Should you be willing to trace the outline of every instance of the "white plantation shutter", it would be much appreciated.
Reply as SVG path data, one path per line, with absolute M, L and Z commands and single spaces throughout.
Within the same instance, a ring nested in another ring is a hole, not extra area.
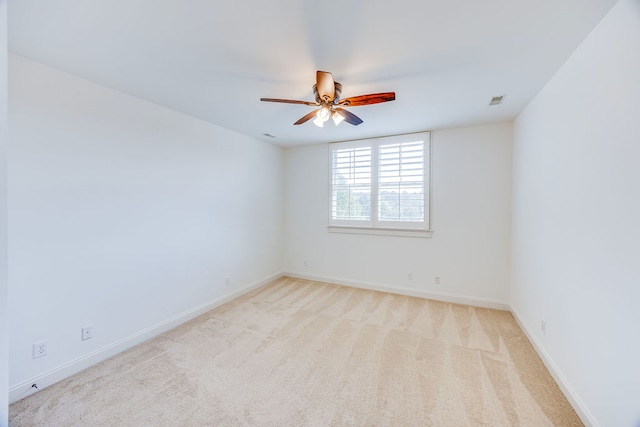
M 338 227 L 354 227 L 362 229 L 380 229 L 429 230 L 428 192 L 429 188 L 429 132 L 391 137 L 331 144 L 330 153 L 331 198 L 330 205 L 330 225 Z
M 424 141 L 419 140 L 415 141 L 380 145 L 378 152 L 378 221 L 424 222 L 425 194 L 425 158 L 424 154 L 425 146 Z
M 332 150 L 332 200 L 331 217 L 334 222 L 347 221 L 371 221 L 372 165 L 372 146 L 352 146 L 354 147 L 338 148 Z

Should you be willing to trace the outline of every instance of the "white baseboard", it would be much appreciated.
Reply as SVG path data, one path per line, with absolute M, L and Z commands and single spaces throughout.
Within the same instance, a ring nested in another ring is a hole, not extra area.
M 296 278 L 324 282 L 339 285 L 404 295 L 447 302 L 501 310 L 506 311 L 510 310 L 509 302 L 504 301 L 494 300 L 477 297 L 456 295 L 442 292 L 426 291 L 396 286 L 366 282 L 330 277 L 314 275 L 295 271 L 285 271 L 282 275 Z
M 537 353 L 565 396 L 576 412 L 586 427 L 599 427 L 598 423 L 575 392 L 567 380 L 536 337 L 526 325 L 523 321 L 517 310 L 511 305 L 510 310 L 518 324 L 532 344 Z
M 232 300 L 282 276 L 280 272 L 236 290 L 231 293 L 215 299 L 182 313 L 172 317 L 164 321 L 95 351 L 89 353 L 9 388 L 9 404 L 19 400 L 75 374 L 106 359 L 178 326 L 206 312 Z M 34 383 L 38 384 L 38 389 L 31 387 Z

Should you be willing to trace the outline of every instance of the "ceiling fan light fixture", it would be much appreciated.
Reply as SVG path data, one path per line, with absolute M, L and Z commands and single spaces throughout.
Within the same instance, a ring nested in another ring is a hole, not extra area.
M 320 109 L 319 109 L 313 122 L 319 127 L 323 127 L 323 124 L 331 117 L 331 113 L 328 107 L 324 106 Z
M 337 111 L 333 111 L 332 115 L 331 116 L 336 126 L 338 126 L 343 120 L 344 122 L 344 117 Z
M 317 118 L 323 121 L 324 122 L 328 120 L 330 116 L 330 113 L 328 108 L 326 107 L 322 107 L 319 111 L 318 109 Z

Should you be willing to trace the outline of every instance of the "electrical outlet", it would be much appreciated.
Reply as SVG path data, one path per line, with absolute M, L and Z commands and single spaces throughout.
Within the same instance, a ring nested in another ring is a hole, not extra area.
M 434 276 L 434 284 L 439 284 L 441 283 L 441 279 L 440 276 Z
M 545 320 L 541 320 L 541 330 L 543 334 L 546 334 L 546 322 Z
M 93 337 L 92 330 L 92 326 L 86 326 L 82 328 L 82 341 L 90 339 Z
M 39 358 L 47 355 L 47 341 L 42 341 L 33 344 L 33 359 Z
M 230 276 L 226 276 L 225 279 L 225 285 L 228 286 L 230 285 Z
M 414 273 L 411 271 L 410 270 L 407 274 L 407 279 L 411 281 L 412 280 L 414 279 Z

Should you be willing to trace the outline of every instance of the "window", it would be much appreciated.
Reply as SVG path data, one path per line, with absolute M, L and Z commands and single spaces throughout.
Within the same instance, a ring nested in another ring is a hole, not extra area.
M 429 229 L 429 156 L 430 152 L 429 133 L 416 134 L 331 144 L 330 149 L 331 186 L 330 217 L 330 231 L 386 230 L 392 232 L 396 230 L 415 230 L 425 232 Z

